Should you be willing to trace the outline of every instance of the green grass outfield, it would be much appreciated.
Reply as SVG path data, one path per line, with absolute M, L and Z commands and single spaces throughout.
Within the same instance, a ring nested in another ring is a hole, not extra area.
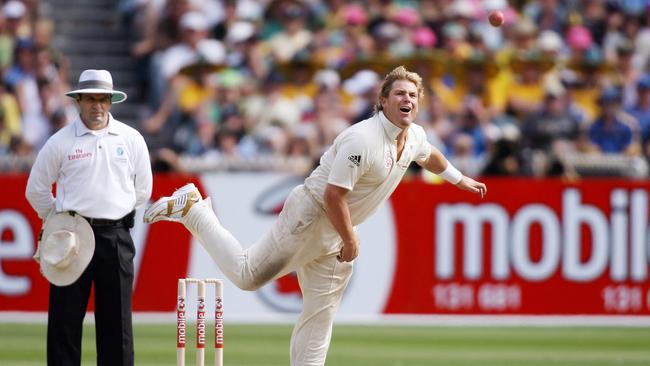
M 405 366 L 438 365 L 452 366 L 463 365 L 499 366 L 596 365 L 650 365 L 650 328 L 612 327 L 464 327 L 410 326 L 367 326 L 337 325 L 328 356 L 327 366 Z M 225 366 L 289 366 L 288 351 L 291 325 L 246 325 L 228 324 L 225 329 Z M 0 323 L 0 365 L 8 366 L 45 365 L 45 325 Z M 136 366 L 152 365 L 159 366 L 175 364 L 175 324 L 162 325 L 138 324 L 135 329 Z M 85 329 L 83 351 L 83 365 L 95 365 L 94 326 L 88 325 Z M 187 365 L 195 365 L 193 347 L 188 347 Z M 206 352 L 206 365 L 213 365 L 213 353 L 210 347 Z M 188 341 L 188 346 L 193 340 L 192 336 Z

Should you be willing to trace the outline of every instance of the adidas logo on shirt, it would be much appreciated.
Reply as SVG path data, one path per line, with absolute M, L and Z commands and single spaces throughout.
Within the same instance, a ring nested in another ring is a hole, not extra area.
M 359 155 L 350 155 L 348 158 L 348 160 L 352 162 L 355 166 L 359 167 L 360 165 L 361 160 L 361 156 Z

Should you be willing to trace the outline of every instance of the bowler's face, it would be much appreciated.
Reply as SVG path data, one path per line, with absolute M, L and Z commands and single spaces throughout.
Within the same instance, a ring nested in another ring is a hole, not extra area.
M 415 121 L 418 109 L 418 91 L 416 86 L 413 82 L 406 80 L 398 80 L 394 82 L 387 98 L 383 96 L 380 100 L 385 115 L 392 123 L 401 128 L 405 128 Z
M 81 94 L 78 98 L 78 102 L 80 110 L 80 115 L 82 120 L 89 129 L 97 130 L 106 127 L 108 120 L 108 115 L 111 105 L 111 94 Z

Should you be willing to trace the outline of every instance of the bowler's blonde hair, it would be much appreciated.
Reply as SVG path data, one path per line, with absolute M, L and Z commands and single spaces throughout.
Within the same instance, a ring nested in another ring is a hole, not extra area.
M 404 66 L 398 66 L 385 76 L 385 78 L 381 86 L 380 94 L 378 95 L 376 103 L 374 107 L 374 112 L 377 113 L 383 109 L 381 102 L 381 98 L 388 98 L 394 82 L 400 80 L 406 80 L 415 84 L 418 92 L 418 102 L 424 97 L 424 89 L 422 79 L 417 73 L 408 71 Z

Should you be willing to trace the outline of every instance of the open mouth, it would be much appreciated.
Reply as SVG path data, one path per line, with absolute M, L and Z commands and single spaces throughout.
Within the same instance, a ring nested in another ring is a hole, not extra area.
M 400 111 L 404 113 L 411 113 L 409 112 L 413 109 L 411 107 L 407 106 L 402 106 L 401 108 L 400 106 Z

